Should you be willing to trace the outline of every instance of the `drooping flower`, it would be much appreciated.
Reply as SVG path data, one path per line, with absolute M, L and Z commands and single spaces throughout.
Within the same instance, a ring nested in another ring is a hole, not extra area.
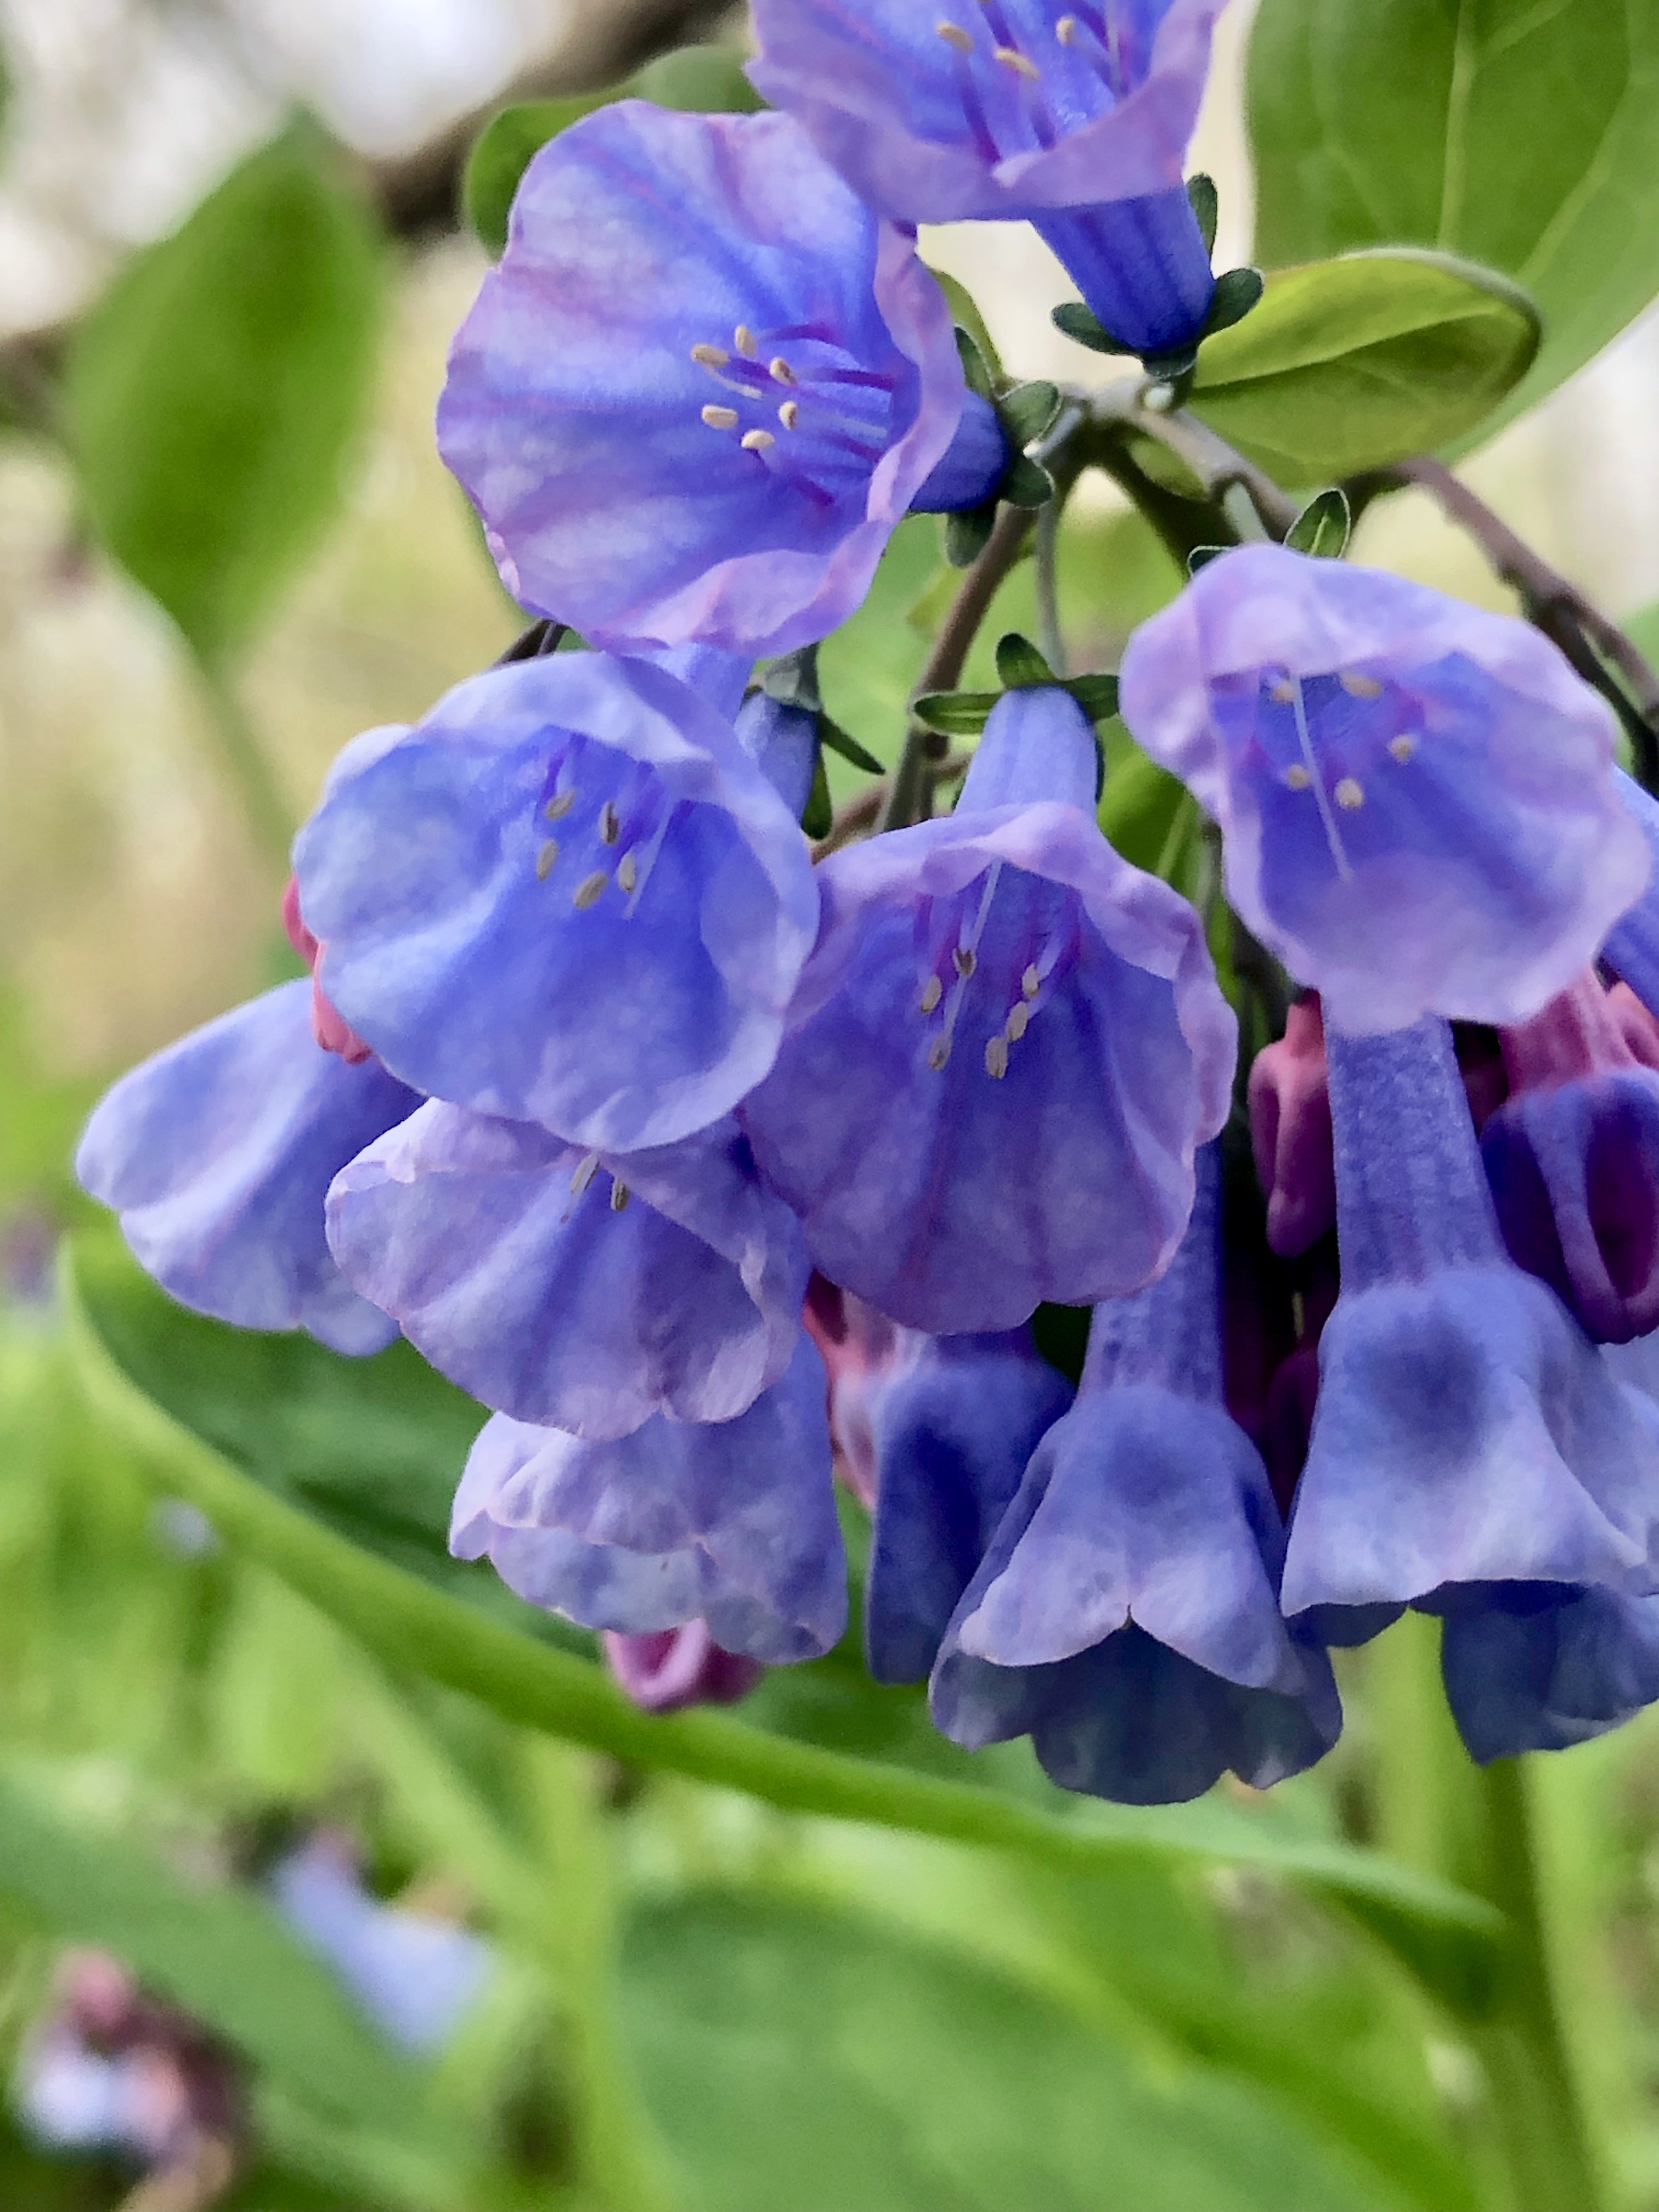
M 1608 931 L 1601 956 L 1650 1014 L 1659 1012 L 1659 802 L 1622 769 L 1613 769 L 1615 787 L 1629 817 L 1639 830 L 1650 858 L 1650 874 L 1641 896 L 1630 902 Z
M 678 1711 L 698 1703 L 729 1704 L 739 1701 L 757 1686 L 764 1670 L 759 1662 L 723 1650 L 711 1640 L 705 1623 L 696 1620 L 680 1627 L 644 1635 L 629 1635 L 607 1631 L 601 1634 L 601 1648 L 609 1670 L 630 1700 L 643 1711 L 659 1713 Z
M 600 1443 L 494 1415 L 471 1449 L 454 1504 L 450 1548 L 460 1559 L 489 1558 L 505 1583 L 527 1601 L 590 1626 L 632 1635 L 663 1632 L 700 1619 L 722 1650 L 775 1664 L 818 1656 L 836 1644 L 847 1625 L 846 1561 L 834 1501 L 823 1362 L 805 1334 L 784 1376 L 734 1421 L 691 1425 L 657 1417 L 621 1440 Z
M 1428 1018 L 1395 1036 L 1352 1038 L 1328 1026 L 1342 1274 L 1341 1296 L 1322 1334 L 1318 1402 L 1291 1522 L 1283 1595 L 1287 1615 L 1305 1615 L 1328 1641 L 1362 1641 L 1409 1603 L 1442 1612 L 1474 1586 L 1570 1583 L 1638 1596 L 1650 1587 L 1659 1527 L 1659 1448 L 1556 1295 L 1504 1256 L 1448 1028 Z
M 1500 1583 L 1449 1608 L 1443 1629 L 1442 1669 L 1449 1705 L 1468 1750 L 1480 1763 L 1529 1751 L 1562 1749 L 1605 1733 L 1659 1698 L 1659 1597 L 1628 1598 L 1605 1589 L 1547 1583 Z
M 331 1180 L 364 1146 L 415 1112 L 422 1101 L 374 1060 L 353 1065 L 319 1046 L 312 1036 L 310 986 L 302 980 L 283 984 L 198 1030 L 122 1077 L 95 1108 L 76 1151 L 76 1172 L 86 1190 L 118 1212 L 125 1236 L 141 1264 L 180 1304 L 240 1327 L 268 1330 L 305 1329 L 340 1352 L 367 1355 L 396 1337 L 396 1323 L 352 1290 L 331 1257 L 325 1231 L 325 1200 Z
M 1231 904 L 1300 983 L 1322 993 L 1327 1024 L 1356 1034 L 1405 1028 L 1426 1013 L 1498 1024 L 1524 1021 L 1583 969 L 1647 879 L 1648 853 L 1613 783 L 1611 712 L 1537 629 L 1380 572 L 1254 544 L 1211 562 L 1129 641 L 1121 672 L 1121 711 L 1140 744 L 1186 781 L 1223 831 L 1224 884 Z
M 1191 1229 L 1165 1275 L 1134 1297 L 1097 1306 L 1078 1401 L 1038 1445 L 1017 1495 L 953 1617 L 933 1674 L 930 1700 L 939 1726 L 969 1747 L 1029 1733 L 1045 1771 L 1061 1786 L 1133 1803 L 1182 1801 L 1206 1790 L 1226 1770 L 1261 1788 L 1316 1761 L 1337 1737 L 1341 1711 L 1323 1650 L 1288 1633 L 1277 1601 L 1285 1534 L 1260 1455 L 1223 1407 L 1218 1265 L 1219 1166 L 1212 1146 L 1203 1153 Z
M 1500 1032 L 1511 1095 L 1484 1124 L 1481 1151 L 1505 1243 L 1516 1262 L 1551 1285 L 1595 1340 L 1623 1342 L 1659 1328 L 1659 1074 L 1638 1063 L 1600 980 L 1589 970 L 1528 1023 Z
M 1096 749 L 1087 717 L 1065 691 L 1048 686 L 1009 692 L 994 709 L 954 813 L 836 851 L 817 868 L 823 919 L 776 1066 L 742 1107 L 763 1173 L 801 1217 L 814 1261 L 825 1275 L 904 1324 L 939 1334 L 1017 1327 L 1042 1299 L 1079 1304 L 1133 1291 L 1164 1266 L 1180 1239 L 1191 1204 L 1194 1152 L 1226 1118 L 1237 1031 L 1189 904 L 1115 855 L 1093 820 Z
M 1207 76 L 1212 28 L 1224 0 L 952 0 L 939 11 L 893 0 L 862 0 L 855 9 L 826 0 L 754 0 L 759 57 L 749 71 L 765 98 L 799 118 L 823 155 L 869 204 L 895 221 L 936 222 L 987 218 L 1029 218 L 1067 269 L 1103 326 L 1132 349 L 1154 354 L 1188 344 L 1201 329 L 1213 289 L 1208 252 L 1182 185 L 1182 162 Z
M 1249 1072 L 1249 1102 L 1252 1144 L 1258 1176 L 1267 1197 L 1266 1236 L 1272 1250 L 1285 1259 L 1298 1256 L 1335 1224 L 1335 1195 L 1329 1101 L 1322 1017 L 1317 995 L 1306 993 L 1289 1008 L 1284 1036 L 1259 1051 Z
M 875 1516 L 866 1590 L 866 1641 L 870 1672 L 880 1682 L 908 1682 L 927 1678 L 953 1613 L 1018 1491 L 1030 1455 L 1071 1403 L 1072 1393 L 1061 1376 L 1037 1352 L 1028 1327 L 1007 1332 L 924 1339 L 878 1396 L 874 1412 Z
M 493 1409 L 592 1439 L 620 1438 L 660 1413 L 687 1422 L 729 1422 L 784 1373 L 794 1350 L 809 1267 L 799 1229 L 788 1210 L 758 1184 L 747 1141 L 729 1119 L 674 1146 L 626 1155 L 585 1152 L 531 1124 L 501 1121 L 434 1101 L 352 1162 L 336 1180 L 327 1201 L 331 1246 L 349 1281 L 392 1316 L 433 1365 Z
M 514 1121 L 538 1121 L 582 1146 L 627 1151 L 669 1142 L 719 1120 L 769 1066 L 817 920 L 817 891 L 799 826 L 721 717 L 696 691 L 649 662 L 573 652 L 498 667 L 458 685 L 415 727 L 371 733 L 343 754 L 295 849 L 304 923 L 323 944 L 318 979 L 339 1015 L 398 1074 L 428 1095 Z
M 437 418 L 440 450 L 478 507 L 507 586 L 520 601 L 613 648 L 700 641 L 769 656 L 825 636 L 860 604 L 886 539 L 908 508 L 977 506 L 1003 475 L 1008 452 L 993 408 L 965 386 L 948 307 L 907 234 L 876 221 L 786 117 L 672 113 L 635 100 L 611 104 L 562 133 L 535 155 L 519 189 L 505 254 L 456 337 Z

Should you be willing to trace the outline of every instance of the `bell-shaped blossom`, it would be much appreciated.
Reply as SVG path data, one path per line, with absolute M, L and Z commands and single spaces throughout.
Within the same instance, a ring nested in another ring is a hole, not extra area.
M 538 1121 L 583 1146 L 629 1150 L 670 1142 L 719 1120 L 769 1068 L 816 924 L 818 900 L 800 827 L 724 720 L 696 690 L 647 661 L 574 652 L 507 665 L 463 682 L 413 728 L 374 732 L 347 750 L 295 849 L 304 923 L 323 945 L 318 979 L 340 1016 L 393 1071 L 428 1095 L 511 1120 Z
M 1449 1705 L 1468 1750 L 1480 1763 L 1529 1751 L 1562 1749 L 1605 1733 L 1659 1698 L 1659 1597 L 1627 1598 L 1607 1589 L 1547 1583 L 1500 1583 L 1477 1593 L 1447 1613 L 1443 1632 L 1442 1669 Z
M 1659 802 L 1622 769 L 1614 769 L 1614 780 L 1620 798 L 1643 838 L 1650 858 L 1650 874 L 1640 896 L 1631 901 L 1609 930 L 1601 956 L 1650 1013 L 1659 1013 Z
M 1448 1028 L 1430 1018 L 1395 1036 L 1354 1038 L 1327 1028 L 1335 1144 L 1342 1293 L 1321 1338 L 1318 1403 L 1292 1517 L 1283 1595 L 1287 1615 L 1307 1614 L 1328 1641 L 1362 1641 L 1409 1603 L 1443 1611 L 1473 1584 L 1567 1583 L 1636 1595 L 1650 1588 L 1659 1514 L 1659 1448 L 1573 1319 L 1547 1287 L 1504 1255 Z
M 191 1033 L 122 1077 L 95 1108 L 80 1142 L 75 1166 L 84 1188 L 117 1212 L 128 1243 L 143 1267 L 179 1302 L 232 1324 L 270 1331 L 302 1328 L 339 1352 L 363 1355 L 381 1349 L 397 1336 L 397 1324 L 350 1287 L 329 1253 L 324 1203 L 332 1177 L 364 1146 L 415 1112 L 422 1101 L 373 1060 L 355 1066 L 319 1046 L 312 1035 L 310 986 L 302 980 L 283 984 Z
M 847 1620 L 846 1562 L 834 1498 L 823 1361 L 804 1334 L 786 1375 L 737 1419 L 720 1424 L 680 1424 L 659 1416 L 621 1440 L 598 1443 L 496 1414 L 483 1427 L 471 1452 L 453 1505 L 450 1548 L 459 1559 L 489 1558 L 505 1583 L 527 1601 L 594 1628 L 635 1635 L 662 1632 L 700 1620 L 724 1650 L 775 1664 L 819 1656 L 839 1641 Z
M 1511 1094 L 1484 1124 L 1480 1146 L 1505 1242 L 1515 1261 L 1550 1285 L 1596 1340 L 1623 1342 L 1659 1328 L 1659 1073 L 1638 1063 L 1600 980 L 1589 971 L 1528 1023 L 1500 1033 Z
M 611 647 L 700 641 L 766 656 L 823 637 L 860 604 L 889 535 L 909 507 L 973 507 L 993 491 L 1009 458 L 994 410 L 965 386 L 947 304 L 907 234 L 876 220 L 787 117 L 684 114 L 623 100 L 580 120 L 538 152 L 518 189 L 506 251 L 455 338 L 437 417 L 440 450 L 477 507 L 507 587 L 522 603 Z
M 1213 289 L 1208 252 L 1182 185 L 1182 160 L 1200 109 L 1219 0 L 947 0 L 941 9 L 922 9 L 902 0 L 862 0 L 855 9 L 830 0 L 754 0 L 759 56 L 749 72 L 767 100 L 799 118 L 820 149 L 870 205 L 898 222 L 1027 217 L 1048 241 L 1105 328 L 1133 350 L 1154 353 L 1188 344 L 1201 329 Z
M 1306 994 L 1290 1006 L 1284 1036 L 1259 1051 L 1249 1072 L 1249 1102 L 1251 1137 L 1257 1173 L 1267 1199 L 1266 1234 L 1272 1250 L 1284 1258 L 1297 1258 L 1335 1224 L 1335 1192 L 1332 1133 L 1322 1021 L 1317 994 Z
M 809 1263 L 794 1217 L 757 1182 L 748 1144 L 730 1118 L 677 1145 L 626 1155 L 586 1152 L 532 1124 L 501 1121 L 434 1101 L 356 1158 L 336 1179 L 327 1205 L 330 1243 L 348 1279 L 395 1319 L 430 1363 L 492 1409 L 595 1440 L 622 1437 L 660 1412 L 682 1421 L 725 1422 L 742 1413 L 786 1370 L 796 1344 Z
M 1402 1029 L 1425 1014 L 1501 1024 L 1525 1020 L 1582 971 L 1648 878 L 1648 850 L 1613 781 L 1611 712 L 1534 628 L 1378 571 L 1253 544 L 1211 562 L 1129 641 L 1121 668 L 1121 711 L 1140 744 L 1187 782 L 1223 831 L 1224 887 L 1232 907 L 1299 982 L 1322 993 L 1327 1024 L 1356 1034 Z
M 1228 1769 L 1259 1788 L 1313 1764 L 1337 1737 L 1341 1711 L 1324 1651 L 1289 1634 L 1277 1603 L 1284 1530 L 1259 1453 L 1224 1410 L 1218 1267 L 1219 1169 L 1213 1146 L 1206 1150 L 1191 1229 L 1164 1277 L 1134 1297 L 1097 1307 L 1078 1400 L 1039 1444 L 1016 1497 L 952 1619 L 932 1681 L 932 1711 L 944 1732 L 971 1747 L 1028 1733 L 1047 1772 L 1061 1786 L 1129 1802 L 1178 1802 L 1202 1793 Z
M 1185 899 L 1115 855 L 1094 822 L 1095 744 L 1088 719 L 1066 691 L 1047 686 L 1008 693 L 993 710 L 954 813 L 842 848 L 817 868 L 824 916 L 776 1066 L 742 1108 L 763 1172 L 801 1217 L 816 1266 L 900 1322 L 939 1334 L 1016 1327 L 1044 1299 L 1080 1304 L 1134 1290 L 1167 1263 L 1190 1212 L 1195 1147 L 1217 1132 L 1228 1113 L 1237 1027 L 1216 983 L 1199 919 Z
M 880 1682 L 907 1682 L 926 1679 L 957 1603 L 984 1557 L 1042 1437 L 1066 1412 L 1073 1395 L 1062 1376 L 1038 1353 L 1028 1327 L 1004 1333 L 921 1339 L 914 1356 L 880 1394 L 875 1410 L 876 1493 L 874 1525 L 866 1588 L 866 1639 L 870 1672 Z
M 699 1703 L 727 1704 L 741 1701 L 758 1683 L 764 1670 L 760 1662 L 724 1650 L 712 1641 L 705 1623 L 698 1620 L 676 1628 L 641 1636 L 604 1631 L 600 1646 L 610 1673 L 632 1702 L 645 1711 L 659 1713 L 678 1711 Z

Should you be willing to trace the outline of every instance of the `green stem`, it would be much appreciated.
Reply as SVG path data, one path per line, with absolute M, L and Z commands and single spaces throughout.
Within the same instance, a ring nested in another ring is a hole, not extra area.
M 244 817 L 259 852 L 286 872 L 295 822 L 273 775 L 258 734 L 228 678 L 220 672 L 203 669 L 204 689 L 221 758 L 240 799 Z

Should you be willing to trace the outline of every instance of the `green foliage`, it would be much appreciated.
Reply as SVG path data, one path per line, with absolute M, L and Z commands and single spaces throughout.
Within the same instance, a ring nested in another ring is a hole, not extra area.
M 137 255 L 76 332 L 64 385 L 65 416 L 88 514 L 106 548 L 173 617 L 204 665 L 217 672 L 251 635 L 336 508 L 371 388 L 381 317 L 382 250 L 371 215 L 307 125 L 298 124 L 241 163 L 172 236 Z
M 1525 374 L 1538 345 L 1537 320 L 1526 298 L 1504 279 L 1438 254 L 1381 250 L 1274 271 L 1257 308 L 1246 320 L 1208 340 L 1200 350 L 1192 396 L 1193 410 L 1224 437 L 1287 485 L 1319 484 L 1449 443 L 1480 423 Z
M 1535 366 L 1497 420 L 1534 403 L 1588 360 L 1659 290 L 1659 4 L 1651 0 L 1262 0 L 1249 52 L 1249 118 L 1258 186 L 1258 252 L 1273 266 L 1370 246 L 1411 242 L 1467 257 L 1510 274 L 1539 302 L 1547 334 Z
M 1319 493 L 1298 514 L 1284 540 L 1291 550 L 1316 557 L 1340 558 L 1346 550 L 1352 533 L 1352 513 L 1347 497 L 1339 486 Z

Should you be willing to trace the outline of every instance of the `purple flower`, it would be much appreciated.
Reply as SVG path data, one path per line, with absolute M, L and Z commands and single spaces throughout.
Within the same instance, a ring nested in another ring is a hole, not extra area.
M 593 1440 L 623 1437 L 660 1412 L 684 1421 L 728 1422 L 783 1375 L 796 1346 L 808 1267 L 799 1228 L 786 1207 L 757 1184 L 747 1142 L 730 1119 L 674 1146 L 626 1155 L 584 1152 L 533 1125 L 502 1121 L 434 1102 L 357 1158 L 336 1180 L 327 1202 L 330 1243 L 347 1278 L 389 1314 L 433 1364 L 483 1403 L 526 1422 L 551 1425 Z
M 241 1327 L 269 1330 L 304 1328 L 339 1352 L 368 1355 L 394 1340 L 397 1325 L 354 1291 L 335 1266 L 325 1236 L 324 1200 L 332 1176 L 367 1144 L 416 1111 L 422 1101 L 373 1060 L 354 1066 L 318 1045 L 312 1034 L 310 985 L 302 980 L 284 984 L 198 1030 L 124 1076 L 94 1109 L 76 1152 L 76 1171 L 88 1193 L 115 1210 L 134 1255 L 169 1294 L 188 1307 Z
M 1224 0 L 1101 0 L 1101 4 L 1061 5 L 1055 0 L 952 0 L 941 11 L 895 0 L 754 0 L 760 55 L 749 72 L 766 99 L 799 118 L 824 155 L 871 206 L 896 221 L 939 222 L 969 218 L 1029 218 L 1054 251 L 1107 330 L 1134 350 L 1156 353 L 1189 343 L 1201 329 L 1213 289 L 1207 250 L 1182 185 L 1182 160 L 1204 92 L 1212 25 Z
M 1294 1258 L 1304 1252 L 1335 1224 L 1335 1195 L 1329 1099 L 1322 1019 L 1317 994 L 1306 994 L 1290 1006 L 1284 1036 L 1259 1051 L 1251 1066 L 1249 1083 L 1249 1108 L 1253 1151 L 1259 1180 L 1267 1197 L 1266 1234 L 1270 1249 L 1282 1257 Z
M 1175 603 L 1134 634 L 1122 661 L 1121 710 L 1139 742 L 1187 782 L 1224 832 L 1226 896 L 1249 927 L 1301 983 L 1322 993 L 1327 1023 L 1355 1034 L 1404 1028 L 1426 1013 L 1497 1024 L 1522 1021 L 1581 972 L 1647 879 L 1648 853 L 1613 783 L 1610 711 L 1535 629 L 1389 575 L 1265 544 L 1243 546 L 1203 568 Z
M 630 1635 L 607 1631 L 601 1635 L 601 1647 L 608 1668 L 628 1698 L 643 1711 L 656 1713 L 674 1711 L 698 1703 L 731 1704 L 741 1700 L 758 1684 L 764 1669 L 759 1662 L 724 1650 L 713 1642 L 704 1622 L 696 1620 L 683 1626 L 651 1634 Z
M 1615 768 L 1613 776 L 1619 796 L 1641 834 L 1650 855 L 1650 874 L 1641 896 L 1630 904 L 1608 933 L 1601 955 L 1650 1013 L 1659 1011 L 1659 801 L 1622 770 Z
M 1227 1769 L 1261 1788 L 1317 1760 L 1340 1731 L 1340 1709 L 1324 1651 L 1289 1634 L 1277 1603 L 1284 1531 L 1259 1453 L 1223 1407 L 1218 1268 L 1219 1166 L 1212 1146 L 1205 1151 L 1190 1231 L 1164 1278 L 1134 1297 L 1097 1307 L 1078 1401 L 1038 1445 L 1018 1494 L 957 1610 L 934 1670 L 931 1705 L 939 1727 L 969 1747 L 1029 1733 L 1045 1771 L 1061 1786 L 1130 1802 L 1177 1802 L 1201 1794 Z
M 702 641 L 769 656 L 825 636 L 860 604 L 888 536 L 909 507 L 973 507 L 989 495 L 1006 466 L 1006 447 L 992 407 L 965 388 L 947 303 L 905 234 L 875 220 L 786 117 L 678 114 L 625 100 L 583 118 L 535 155 L 519 189 L 506 252 L 457 336 L 437 418 L 440 449 L 479 509 L 507 586 L 520 601 L 611 647 Z
M 1037 1352 L 1028 1328 L 1003 1333 L 925 1339 L 876 1399 L 873 1425 L 876 1463 L 875 1519 L 866 1584 L 866 1638 L 870 1672 L 880 1682 L 905 1682 L 927 1678 L 953 1612 L 984 1556 L 1042 1436 L 1066 1410 L 1073 1394 L 1060 1375 Z
M 825 1275 L 905 1324 L 939 1334 L 1016 1327 L 1044 1299 L 1081 1304 L 1135 1289 L 1162 1268 L 1177 1245 L 1191 1206 L 1194 1152 L 1226 1119 L 1236 1039 L 1234 1019 L 1216 984 L 1198 917 L 1185 900 L 1115 855 L 1094 823 L 1095 744 L 1087 717 L 1065 691 L 1045 687 L 1008 693 L 993 711 L 955 813 L 837 851 L 818 867 L 823 921 L 776 1066 L 742 1108 L 763 1173 L 801 1217 L 815 1263 Z
M 339 1014 L 398 1074 L 428 1095 L 514 1120 L 540 1122 L 582 1146 L 628 1150 L 668 1142 L 719 1120 L 769 1067 L 817 914 L 817 889 L 799 827 L 720 715 L 696 691 L 648 662 L 574 653 L 511 664 L 463 682 L 412 729 L 374 732 L 347 750 L 295 849 L 305 921 L 324 945 L 318 977 Z
M 450 1548 L 460 1559 L 489 1558 L 503 1580 L 526 1601 L 594 1627 L 632 1635 L 662 1632 L 700 1619 L 725 1650 L 775 1664 L 819 1656 L 840 1639 L 847 1618 L 846 1564 L 834 1500 L 823 1361 L 804 1334 L 786 1375 L 734 1421 L 714 1425 L 683 1424 L 657 1417 L 622 1440 L 600 1443 L 495 1415 L 473 1445 L 454 1504 Z
M 1362 1641 L 1410 1602 L 1435 1612 L 1460 1602 L 1469 1586 L 1568 1583 L 1638 1596 L 1650 1589 L 1659 1516 L 1659 1448 L 1555 1294 L 1504 1257 L 1448 1028 L 1431 1018 L 1395 1036 L 1356 1038 L 1327 1029 L 1335 1147 L 1342 1292 L 1321 1337 L 1319 1392 L 1306 1464 L 1297 1492 L 1284 1582 L 1284 1607 L 1332 1641 Z
M 1659 1074 L 1638 1063 L 1603 986 L 1591 970 L 1553 1000 L 1529 1023 L 1500 1032 L 1511 1096 L 1486 1121 L 1480 1146 L 1505 1243 L 1516 1262 L 1551 1285 L 1595 1340 L 1623 1342 L 1659 1328 Z
M 1493 1585 L 1449 1609 L 1443 1630 L 1442 1668 L 1449 1704 L 1468 1750 L 1481 1763 L 1530 1751 L 1563 1749 L 1616 1728 L 1659 1698 L 1659 1597 L 1627 1598 L 1601 1588 L 1516 1583 Z

